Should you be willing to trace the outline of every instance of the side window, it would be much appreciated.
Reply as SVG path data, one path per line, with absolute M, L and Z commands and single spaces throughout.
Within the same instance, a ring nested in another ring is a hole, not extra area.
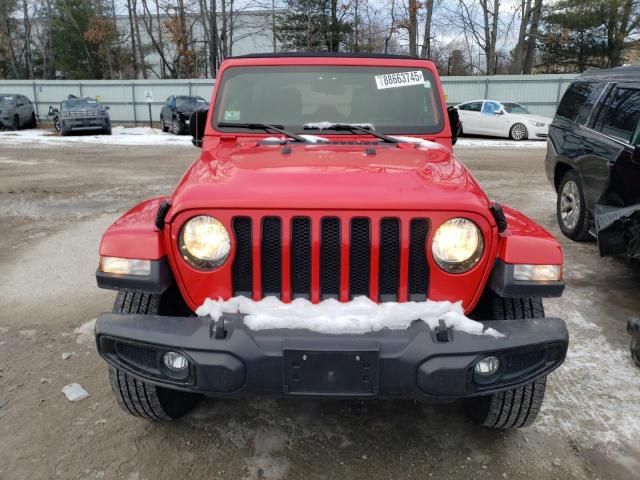
M 584 124 L 587 120 L 592 109 L 603 90 L 607 84 L 603 82 L 595 82 L 577 81 L 572 83 L 565 93 L 558 107 L 556 114 L 556 120 L 573 123 Z
M 19 107 L 24 105 L 23 97 L 19 95 L 16 98 L 16 105 Z
M 467 111 L 480 112 L 482 107 L 482 102 L 473 102 L 465 104 L 459 109 Z
M 482 108 L 482 113 L 486 115 L 492 115 L 499 111 L 500 109 L 500 105 L 494 102 L 487 102 L 489 101 L 485 102 Z
M 469 104 L 463 104 L 458 106 L 458 110 L 467 111 L 469 108 Z
M 623 140 L 627 142 L 631 142 L 640 116 L 640 90 L 628 88 L 615 88 L 610 95 L 598 114 L 593 127 L 596 130 L 600 131 L 604 134 Z

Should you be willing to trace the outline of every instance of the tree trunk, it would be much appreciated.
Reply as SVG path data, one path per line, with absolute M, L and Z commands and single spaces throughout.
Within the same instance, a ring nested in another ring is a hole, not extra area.
M 418 7 L 417 0 L 408 0 L 409 16 L 409 26 L 408 30 L 409 38 L 409 56 L 417 56 L 417 13 Z
M 217 15 L 217 0 L 211 0 L 211 6 L 210 10 L 211 14 L 210 29 L 210 56 L 211 70 L 212 76 L 214 79 L 217 75 L 218 63 L 218 38 Z
M 426 59 L 431 57 L 431 33 L 433 10 L 434 4 L 434 0 L 426 0 L 425 4 L 426 10 L 425 26 L 424 29 L 423 42 L 421 47 L 420 56 L 421 58 Z
M 134 23 L 136 40 L 139 58 L 139 68 L 141 71 L 144 79 L 148 78 L 144 52 L 141 40 L 138 15 L 137 8 L 137 0 L 132 0 L 133 10 L 133 21 Z
M 132 63 L 134 78 L 137 79 L 139 78 L 138 60 L 134 22 L 132 4 L 132 0 L 127 0 L 127 5 L 128 15 L 130 30 L 131 41 L 132 57 Z
M 543 0 L 535 0 L 534 6 L 531 15 L 531 22 L 527 37 L 524 62 L 522 70 L 522 74 L 531 74 L 535 59 L 536 45 L 539 35 L 539 27 L 542 14 Z
M 28 4 L 27 0 L 23 0 L 23 19 L 25 42 L 25 65 L 27 74 L 29 79 L 33 79 L 34 77 L 32 58 L 31 41 L 31 26 L 28 9 Z
M 511 70 L 511 73 L 518 74 L 522 73 L 525 57 L 525 47 L 527 31 L 529 25 L 531 13 L 531 0 L 521 0 L 520 10 L 521 12 L 521 20 L 518 35 L 518 39 L 513 51 L 513 58 Z

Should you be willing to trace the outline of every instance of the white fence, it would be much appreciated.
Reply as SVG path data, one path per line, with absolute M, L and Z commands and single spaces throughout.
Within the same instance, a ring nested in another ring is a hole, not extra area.
M 24 80 L 0 80 L 0 93 L 11 93 L 25 95 L 33 101 L 41 121 L 46 121 L 49 106 L 56 106 L 69 95 L 97 97 L 103 104 L 110 106 L 110 115 L 113 121 L 140 124 L 149 124 L 148 105 L 145 101 L 145 92 L 152 92 L 151 115 L 156 125 L 159 120 L 160 110 L 166 98 L 170 95 L 198 95 L 208 100 L 211 96 L 215 80 L 204 80 L 93 80 L 71 81 L 43 80 L 30 81 Z M 443 84 L 448 104 L 452 105 L 466 101 L 486 98 L 519 102 L 526 106 L 534 113 L 549 116 L 553 115 L 561 97 L 574 75 L 530 75 L 526 76 L 505 75 L 486 77 L 442 77 Z

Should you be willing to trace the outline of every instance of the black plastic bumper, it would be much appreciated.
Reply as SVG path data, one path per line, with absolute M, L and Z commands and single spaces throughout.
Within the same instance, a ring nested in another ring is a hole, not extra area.
M 386 330 L 360 335 L 326 335 L 303 330 L 275 330 L 253 331 L 246 328 L 239 315 L 225 317 L 223 329 L 221 320 L 215 323 L 208 317 L 166 317 L 146 315 L 104 313 L 99 316 L 96 325 L 96 339 L 99 352 L 106 361 L 140 379 L 159 385 L 221 397 L 236 397 L 248 392 L 327 397 L 388 397 L 448 400 L 486 394 L 525 384 L 552 371 L 564 361 L 568 345 L 568 334 L 564 321 L 556 318 L 483 322 L 506 336 L 501 338 L 448 330 L 437 333 L 421 322 L 415 322 L 408 330 Z M 190 361 L 189 370 L 181 379 L 163 365 L 162 356 L 169 350 L 183 353 Z M 502 365 L 494 377 L 482 378 L 473 372 L 476 362 L 486 355 L 496 355 Z

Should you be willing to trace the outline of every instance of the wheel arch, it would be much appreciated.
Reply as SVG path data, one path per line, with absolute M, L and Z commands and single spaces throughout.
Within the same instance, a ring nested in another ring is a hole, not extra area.
M 558 162 L 554 169 L 554 174 L 553 183 L 557 193 L 562 179 L 566 174 L 568 172 L 575 169 L 570 165 L 564 162 Z

